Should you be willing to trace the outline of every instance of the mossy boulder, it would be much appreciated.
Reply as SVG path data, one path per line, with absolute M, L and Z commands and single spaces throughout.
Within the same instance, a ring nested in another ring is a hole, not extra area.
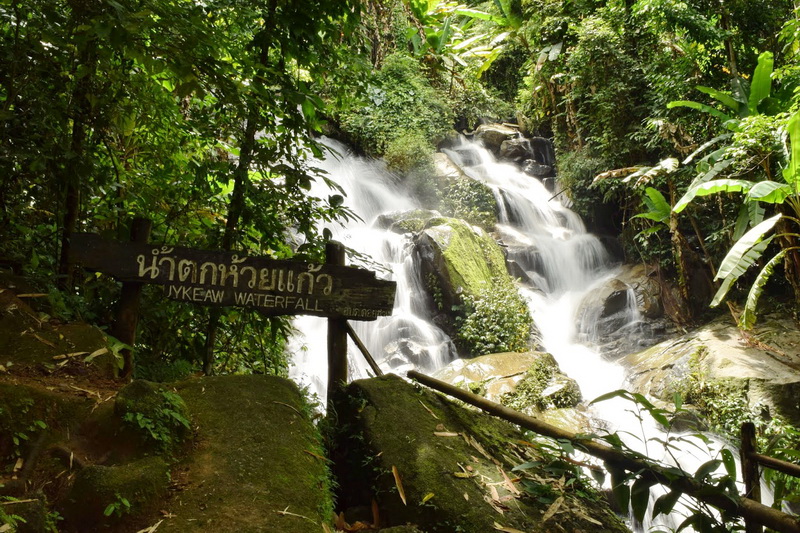
M 623 524 L 610 510 L 603 499 L 577 478 L 568 484 L 547 471 L 548 456 L 544 447 L 520 443 L 530 439 L 505 422 L 459 406 L 437 394 L 416 387 L 393 375 L 353 382 L 336 400 L 335 409 L 338 431 L 333 455 L 342 495 L 339 503 L 343 508 L 367 505 L 375 499 L 383 526 L 415 525 L 427 533 L 446 532 L 485 533 L 505 527 L 531 532 L 593 530 L 600 523 L 606 532 L 628 531 Z M 564 496 L 564 504 L 554 517 L 543 520 L 543 516 L 555 499 Z M 524 464 L 524 468 L 511 474 L 512 469 Z
M 253 531 L 268 533 L 305 533 L 322 530 L 321 524 L 330 522 L 332 515 L 332 495 L 327 465 L 319 434 L 310 417 L 310 410 L 297 386 L 289 380 L 273 376 L 241 375 L 203 378 L 177 384 L 176 389 L 184 399 L 197 430 L 196 443 L 190 455 L 176 466 L 173 478 L 183 488 L 163 508 L 175 516 L 160 526 L 159 533 L 215 531 L 219 533 Z
M 386 229 L 399 234 L 413 233 L 417 233 L 423 230 L 426 226 L 429 220 L 436 218 L 440 218 L 441 214 L 438 211 L 419 209 L 408 211 L 398 211 L 379 215 L 374 222 L 374 226 L 380 229 Z
M 63 512 L 71 530 L 88 531 L 116 522 L 121 522 L 141 515 L 158 507 L 167 491 L 170 480 L 169 464 L 161 457 L 149 457 L 117 466 L 90 465 L 78 471 Z
M 480 290 L 496 283 L 511 283 L 505 264 L 505 258 L 500 247 L 491 236 L 482 230 L 457 219 L 440 218 L 430 220 L 427 228 L 416 237 L 415 244 L 422 261 L 422 270 L 428 282 L 429 287 L 441 309 L 447 310 L 461 303 L 461 294 L 477 295 Z
M 562 373 L 556 361 L 549 353 L 530 351 L 523 353 L 508 352 L 482 356 L 470 359 L 457 359 L 437 372 L 435 377 L 452 384 L 463 387 L 490 400 L 571 431 L 578 427 L 589 428 L 588 420 L 583 411 L 576 409 L 582 398 L 578 383 Z
M 81 323 L 63 324 L 40 319 L 39 315 L 10 289 L 0 288 L 0 367 L 5 368 L 15 366 L 50 371 L 66 368 L 77 373 L 85 373 L 89 372 L 84 361 L 89 355 L 96 354 L 91 360 L 92 371 L 106 377 L 112 377 L 117 369 L 113 356 L 107 348 L 107 342 L 103 332 L 93 326 Z

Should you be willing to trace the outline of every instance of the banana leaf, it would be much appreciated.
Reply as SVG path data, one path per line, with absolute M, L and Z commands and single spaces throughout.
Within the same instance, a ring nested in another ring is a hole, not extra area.
M 744 329 L 751 329 L 755 323 L 757 316 L 757 304 L 765 285 L 773 273 L 775 267 L 783 258 L 788 250 L 782 250 L 769 260 L 759 273 L 749 292 L 744 310 L 739 320 L 739 326 Z
M 726 122 L 733 120 L 734 118 L 710 106 L 692 101 L 679 100 L 677 101 L 672 101 L 667 104 L 667 108 L 682 107 L 687 107 L 708 113 Z
M 791 116 L 788 122 L 787 131 L 790 138 L 791 150 L 789 166 L 783 170 L 783 176 L 785 180 L 794 190 L 797 194 L 800 183 L 800 110 Z
M 793 189 L 788 184 L 765 180 L 754 185 L 747 194 L 746 200 L 753 200 L 766 203 L 779 204 L 784 202 L 786 198 L 794 193 Z
M 724 192 L 732 192 L 749 191 L 753 184 L 747 180 L 727 179 L 719 179 L 710 181 L 691 187 L 677 203 L 673 208 L 673 212 L 680 213 L 696 196 L 704 196 Z
M 764 99 L 769 97 L 771 92 L 771 77 L 773 70 L 773 54 L 770 52 L 765 52 L 759 55 L 758 62 L 753 74 L 748 101 L 748 108 L 751 115 L 758 114 L 758 106 Z
M 746 233 L 734 245 L 723 260 L 718 270 L 715 280 L 720 279 L 724 279 L 730 277 L 737 278 L 743 274 L 747 269 L 759 259 L 774 235 L 762 241 L 765 234 L 773 228 L 782 215 L 778 214 L 760 223 Z
M 699 91 L 711 96 L 738 114 L 740 106 L 740 103 L 737 101 L 728 93 L 716 90 L 712 88 L 704 86 L 696 86 L 695 88 Z

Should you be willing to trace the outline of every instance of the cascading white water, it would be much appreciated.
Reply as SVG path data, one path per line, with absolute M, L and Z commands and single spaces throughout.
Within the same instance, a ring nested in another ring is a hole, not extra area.
M 540 181 L 526 175 L 513 166 L 496 162 L 490 153 L 475 143 L 464 142 L 446 153 L 471 178 L 484 182 L 494 191 L 499 213 L 498 233 L 508 248 L 509 258 L 517 262 L 527 275 L 531 286 L 519 289 L 527 301 L 545 347 L 557 360 L 563 372 L 577 381 L 586 400 L 623 387 L 624 371 L 619 365 L 609 362 L 589 346 L 597 340 L 593 327 L 596 317 L 584 316 L 580 328 L 577 313 L 582 300 L 617 273 L 601 241 L 587 232 L 579 217 L 556 200 Z M 325 141 L 341 155 L 317 162 L 347 194 L 346 203 L 362 220 L 334 230 L 335 239 L 387 266 L 398 286 L 393 315 L 353 326 L 383 370 L 402 374 L 413 367 L 429 373 L 442 367 L 458 355 L 449 337 L 431 322 L 418 260 L 409 237 L 373 227 L 380 214 L 421 208 L 420 203 L 400 188 L 396 178 L 379 163 L 348 155 L 346 147 L 333 141 Z M 327 368 L 325 321 L 314 317 L 296 319 L 295 325 L 301 333 L 291 344 L 294 365 L 290 374 L 324 398 Z M 647 449 L 647 438 L 658 434 L 652 421 L 640 420 L 630 412 L 631 405 L 620 398 L 597 404 L 595 411 L 601 429 L 612 432 L 644 434 L 642 441 L 632 440 L 627 445 L 651 456 L 658 450 Z M 350 353 L 350 379 L 367 377 L 367 367 L 359 353 Z M 623 327 L 638 320 L 635 302 L 631 296 L 619 324 Z M 680 466 L 690 473 L 709 458 L 680 457 Z M 674 529 L 678 518 L 662 518 L 658 522 Z M 652 524 L 637 525 L 637 530 L 646 531 Z M 329 192 L 317 190 L 312 192 L 321 196 Z
M 347 246 L 370 257 L 377 263 L 386 267 L 390 278 L 398 284 L 392 316 L 379 318 L 373 322 L 353 322 L 353 328 L 384 371 L 402 373 L 414 368 L 430 371 L 440 368 L 456 356 L 456 350 L 450 338 L 430 320 L 424 300 L 420 295 L 425 294 L 422 277 L 410 237 L 373 227 L 378 216 L 393 211 L 404 211 L 421 208 L 419 202 L 411 197 L 398 185 L 397 180 L 380 162 L 368 160 L 350 155 L 346 145 L 327 139 L 326 143 L 335 153 L 322 161 L 316 162 L 316 166 L 326 171 L 347 194 L 346 203 L 360 219 L 344 227 L 332 228 L 334 237 Z M 290 376 L 324 400 L 327 377 L 326 340 L 326 320 L 315 317 L 301 317 L 294 321 L 298 331 L 288 348 L 293 354 Z M 352 379 L 368 377 L 367 366 L 361 354 L 350 353 L 349 358 L 349 374 Z M 324 196 L 331 193 L 324 184 L 317 182 L 312 193 Z

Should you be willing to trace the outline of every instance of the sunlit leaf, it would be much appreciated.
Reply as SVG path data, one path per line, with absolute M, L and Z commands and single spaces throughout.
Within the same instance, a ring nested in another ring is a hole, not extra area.
M 753 183 L 745 180 L 731 179 L 716 179 L 718 180 L 709 181 L 692 187 L 681 197 L 673 208 L 676 213 L 680 213 L 695 197 L 704 196 L 725 192 L 735 192 L 748 191 L 752 187 Z
M 769 260 L 758 274 L 749 292 L 744 310 L 739 320 L 739 325 L 744 329 L 751 329 L 755 323 L 757 316 L 757 305 L 764 287 L 774 271 L 775 266 L 782 261 L 788 249 L 782 250 Z
M 748 107 L 750 114 L 754 115 L 758 113 L 758 105 L 766 98 L 770 96 L 773 67 L 773 54 L 770 52 L 765 52 L 759 55 L 758 62 L 753 74 L 750 87 L 750 92 L 748 100 Z
M 754 185 L 747 194 L 746 199 L 767 203 L 775 204 L 784 202 L 788 196 L 792 195 L 794 192 L 791 186 L 785 183 L 781 183 L 765 180 Z
M 737 278 L 742 274 L 754 263 L 758 260 L 772 238 L 761 240 L 765 234 L 773 228 L 782 215 L 778 214 L 760 223 L 750 230 L 735 243 L 721 263 L 715 279 L 723 279 L 730 276 Z

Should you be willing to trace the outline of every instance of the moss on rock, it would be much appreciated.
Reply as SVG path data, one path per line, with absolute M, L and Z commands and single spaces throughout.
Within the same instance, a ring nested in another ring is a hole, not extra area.
M 309 418 L 310 410 L 297 386 L 289 380 L 272 376 L 240 375 L 204 378 L 180 383 L 177 387 L 197 427 L 197 443 L 190 456 L 177 466 L 177 474 L 185 488 L 166 507 L 175 517 L 163 523 L 158 533 L 212 531 L 220 533 L 250 531 L 269 533 L 303 533 L 322 530 L 321 523 L 331 520 L 333 506 L 328 468 L 318 431 Z
M 188 437 L 191 431 L 190 418 L 186 405 L 180 396 L 163 385 L 141 380 L 136 380 L 120 390 L 116 397 L 114 408 L 115 414 L 132 429 L 144 446 L 150 445 L 164 452 L 170 452 L 182 441 Z
M 339 428 L 334 454 L 339 482 L 342 487 L 341 507 L 363 505 L 376 498 L 383 524 L 389 526 L 413 524 L 429 533 L 444 532 L 484 533 L 496 530 L 495 524 L 534 533 L 555 530 L 555 521 L 567 531 L 597 529 L 593 524 L 602 523 L 608 533 L 628 531 L 598 495 L 591 497 L 592 490 L 576 478 L 568 489 L 547 471 L 547 457 L 543 449 L 520 443 L 525 437 L 512 426 L 497 419 L 461 407 L 432 392 L 414 387 L 396 376 L 388 375 L 380 378 L 352 382 L 336 401 Z M 542 516 L 558 496 L 564 496 L 564 510 L 550 522 L 542 522 Z M 533 469 L 510 474 L 511 469 L 525 462 Z M 528 483 L 547 487 L 536 494 L 526 491 Z M 528 481 L 510 481 L 518 475 Z M 575 489 L 579 486 L 585 493 L 581 497 Z
M 138 516 L 158 506 L 167 490 L 170 479 L 168 463 L 161 457 L 150 457 L 118 466 L 110 466 L 94 465 L 83 468 L 77 474 L 64 509 L 64 515 L 71 529 L 79 531 L 89 531 L 101 525 L 128 520 L 134 516 Z

